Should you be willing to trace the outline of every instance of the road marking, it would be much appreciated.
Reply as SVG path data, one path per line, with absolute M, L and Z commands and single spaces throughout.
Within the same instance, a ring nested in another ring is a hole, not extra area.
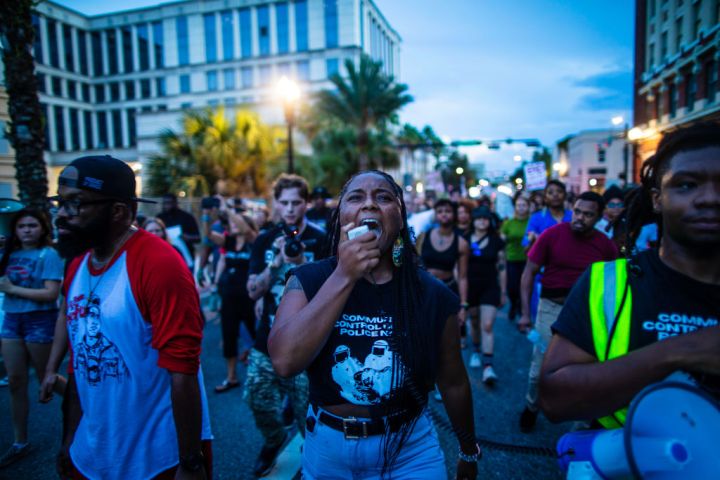
M 303 438 L 300 434 L 296 433 L 292 439 L 283 450 L 279 454 L 276 464 L 269 474 L 265 478 L 271 480 L 288 480 L 294 478 L 301 467 L 301 454 L 303 442 Z

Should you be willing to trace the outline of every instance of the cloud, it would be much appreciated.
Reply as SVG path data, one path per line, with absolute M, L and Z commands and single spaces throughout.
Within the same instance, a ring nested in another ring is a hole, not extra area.
M 627 69 L 616 69 L 576 80 L 575 86 L 581 88 L 590 90 L 590 92 L 582 96 L 577 103 L 577 109 L 598 111 L 596 110 L 612 111 L 627 110 L 632 107 L 632 71 Z

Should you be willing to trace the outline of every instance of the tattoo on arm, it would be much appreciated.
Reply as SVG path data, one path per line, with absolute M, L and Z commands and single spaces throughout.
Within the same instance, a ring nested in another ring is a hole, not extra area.
M 283 295 L 292 290 L 298 290 L 303 291 L 303 287 L 295 275 L 291 276 L 286 285 L 284 290 Z

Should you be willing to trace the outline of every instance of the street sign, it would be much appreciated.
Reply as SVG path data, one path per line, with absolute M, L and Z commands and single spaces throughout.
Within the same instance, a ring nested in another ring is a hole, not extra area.
M 544 189 L 547 183 L 547 174 L 545 164 L 544 162 L 530 162 L 524 166 L 525 186 L 525 190 L 528 191 L 540 190 Z

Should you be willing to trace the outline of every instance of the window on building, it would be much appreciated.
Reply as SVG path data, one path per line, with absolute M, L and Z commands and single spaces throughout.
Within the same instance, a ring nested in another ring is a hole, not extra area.
M 252 40 L 251 17 L 251 13 L 249 8 L 244 8 L 239 10 L 240 29 L 241 49 L 241 54 L 244 59 L 252 56 Z
M 660 53 L 660 57 L 661 63 L 665 61 L 668 55 L 668 33 L 669 32 L 665 31 L 661 34 L 661 43 L 660 47 L 661 49 Z
M 206 60 L 209 64 L 217 61 L 217 38 L 215 14 L 213 13 L 203 14 L 204 24 L 205 46 L 206 56 Z
M 270 36 L 269 7 L 265 5 L 258 7 L 256 11 L 257 15 L 258 29 L 258 42 L 260 55 L 270 55 Z
M 149 70 L 149 58 L 150 54 L 149 49 L 149 36 L 147 24 L 141 24 L 136 26 L 138 48 L 139 68 L 140 71 L 145 71 Z
M 137 143 L 136 115 L 136 110 L 131 108 L 126 110 L 127 121 L 127 125 L 129 141 L 130 146 L 135 146 Z
M 155 79 L 156 81 L 156 89 L 157 95 L 158 97 L 162 97 L 166 96 L 166 81 L 164 77 L 159 77 Z
M 56 145 L 58 151 L 66 151 L 65 126 L 65 121 L 64 116 L 63 107 L 57 106 L 53 106 L 53 111 L 55 123 Z
M 693 25 L 692 40 L 696 40 L 699 36 L 702 24 L 702 18 L 701 14 L 702 8 L 702 0 L 698 0 L 692 5 Z
M 207 90 L 210 91 L 217 91 L 218 89 L 218 78 L 217 71 L 207 71 L 206 74 Z
M 152 23 L 153 37 L 153 47 L 155 63 L 157 68 L 164 67 L 164 53 L 163 49 L 164 43 L 164 32 L 163 25 L 160 21 Z
M 324 0 L 324 9 L 325 31 L 326 48 L 334 48 L 338 46 L 338 13 L 337 0 Z
M 42 117 L 42 123 L 44 126 L 44 141 L 43 150 L 48 151 L 50 150 L 50 134 L 49 123 L 48 118 L 49 120 L 48 105 L 41 103 L 40 105 Z
M 93 141 L 92 118 L 92 113 L 88 110 L 83 111 L 84 122 L 85 144 L 81 147 L 84 149 L 93 149 Z
M 326 59 L 326 68 L 327 78 L 329 78 L 333 75 L 339 73 L 339 60 L 336 58 L 328 58 L 330 59 Z
M 296 67 L 297 76 L 298 80 L 308 82 L 306 81 L 310 81 L 310 70 L 309 61 L 304 60 L 297 62 Z
M 193 108 L 192 107 L 192 102 L 183 102 L 185 103 L 181 103 L 180 108 L 181 110 L 185 110 Z
M 97 113 L 97 125 L 98 139 L 97 148 L 103 149 L 108 147 L 108 139 L 107 118 L 107 114 L 104 110 Z
M 47 31 L 49 50 L 49 59 L 50 65 L 56 68 L 60 68 L 59 54 L 58 39 L 57 26 L 57 22 L 51 19 L 47 19 Z
M 647 8 L 649 15 L 650 18 L 654 18 L 656 14 L 656 0 L 647 0 Z
M 676 85 L 674 81 L 672 81 L 669 87 L 669 114 L 670 118 L 674 118 L 677 114 L 678 96 L 678 90 Z
M 597 146 L 597 150 L 598 158 L 597 157 L 598 163 L 605 163 L 606 157 L 606 150 L 603 146 L 598 144 Z
M 288 3 L 275 3 L 276 23 L 277 37 L 278 53 L 287 53 L 289 50 L 289 26 Z
M 697 94 L 697 85 L 696 76 L 690 72 L 686 77 L 686 111 L 691 112 L 694 110 L 694 106 Z
M 236 99 L 233 97 L 228 97 L 223 100 L 223 103 L 228 106 L 232 106 L 236 104 Z
M 207 105 L 213 107 L 218 106 L 220 102 L 219 101 L 218 99 L 211 99 L 207 101 Z
M 681 16 L 676 19 L 675 33 L 676 35 L 675 52 L 680 52 L 681 50 L 683 39 L 683 17 Z
M 41 73 L 37 72 L 39 73 L 36 73 L 37 84 L 37 88 L 39 93 L 46 93 L 45 75 Z
M 69 80 L 67 82 L 67 94 L 68 98 L 73 100 L 77 100 L 77 85 L 75 81 Z
M 277 66 L 277 75 L 279 78 L 284 77 L 290 78 L 291 76 L 291 64 L 287 62 L 282 62 L 284 63 L 279 63 Z
M 259 67 L 259 84 L 264 86 L 270 84 L 272 80 L 272 71 L 270 65 L 263 65 Z
M 97 85 L 93 88 L 95 88 L 95 103 L 101 103 L 105 102 L 105 85 Z
M 234 39 L 233 34 L 234 30 L 233 19 L 233 14 L 230 10 L 221 12 L 221 27 L 223 51 L 223 60 L 227 61 L 234 59 Z
M 80 124 L 79 111 L 74 108 L 69 108 L 70 124 L 70 138 L 71 142 L 69 150 L 74 151 L 80 150 L 80 129 L 79 122 Z
M 9 142 L 5 136 L 6 135 L 0 135 L 0 154 L 8 154 L 10 150 L 10 146 Z M 2 121 L 0 121 L 0 132 L 4 132 L 6 128 L 6 122 Z
M 157 105 L 157 111 L 167 111 L 167 105 L 165 104 L 161 104 Z
M 101 36 L 100 32 L 95 31 L 91 33 L 91 35 L 93 74 L 98 77 L 104 73 L 102 47 Z
M 33 14 L 31 19 L 34 32 L 33 51 L 33 55 L 36 63 L 43 64 L 45 63 L 43 56 L 42 41 L 39 15 Z
M 112 102 L 116 102 L 120 100 L 120 93 L 119 82 L 110 82 L 109 84 L 110 96 L 110 101 Z
M 180 75 L 179 79 L 180 87 L 180 93 L 190 93 L 191 90 L 190 77 L 188 74 L 183 74 L 185 75 Z
M 125 92 L 125 98 L 128 100 L 134 100 L 135 98 L 135 82 L 132 80 L 128 80 L 124 82 Z
M 87 48 L 87 36 L 86 32 L 81 30 L 77 30 L 77 38 L 79 58 L 79 63 L 80 73 L 84 75 L 89 75 L 89 60 Z
M 654 67 L 655 63 L 655 44 L 651 42 L 648 46 L 648 56 L 647 54 L 648 61 L 647 70 L 651 70 Z
M 90 85 L 86 83 L 83 83 L 81 89 L 82 87 L 82 91 L 83 101 L 87 102 L 91 102 L 90 95 Z
M 63 25 L 62 29 L 63 35 L 64 54 L 65 60 L 65 69 L 71 72 L 75 72 L 74 56 L 74 52 L 72 38 L 72 27 L 69 25 Z
M 151 90 L 150 79 L 145 78 L 147 79 L 141 79 L 140 82 L 140 94 L 142 99 L 146 99 L 150 98 L 151 94 Z
M 655 98 L 657 117 L 658 120 L 662 120 L 662 118 L 665 112 L 664 111 L 664 102 L 663 98 L 664 92 L 663 94 L 662 90 L 658 90 L 657 94 L 656 94 Z
M 111 74 L 117 74 L 118 70 L 117 39 L 115 30 L 111 29 L 106 30 L 107 45 L 107 49 L 109 72 Z
M 123 146 L 122 124 L 122 119 L 121 110 L 116 109 L 111 111 L 112 126 L 113 138 L 113 146 L 117 148 Z
M 714 61 L 709 61 L 705 67 L 705 83 L 706 81 L 705 89 L 707 101 L 711 103 L 715 101 L 717 93 L 718 87 L 718 72 L 717 63 Z
M 252 67 L 241 67 L 241 76 L 242 88 L 253 88 L 253 71 Z
M 235 69 L 223 69 L 224 89 L 227 90 L 231 90 L 235 89 Z
M 61 96 L 63 96 L 62 87 L 62 79 L 58 77 L 52 77 L 51 81 L 52 91 L 52 95 L 60 97 Z
M 176 18 L 176 27 L 178 50 L 178 59 L 179 65 L 189 65 L 189 43 L 188 20 L 186 16 L 181 16 Z
M 132 36 L 131 26 L 124 26 L 121 30 L 123 61 L 124 72 L 128 73 L 134 71 L 133 59 Z
M 295 17 L 296 47 L 297 51 L 308 51 L 308 17 L 307 0 L 298 0 L 294 3 Z

